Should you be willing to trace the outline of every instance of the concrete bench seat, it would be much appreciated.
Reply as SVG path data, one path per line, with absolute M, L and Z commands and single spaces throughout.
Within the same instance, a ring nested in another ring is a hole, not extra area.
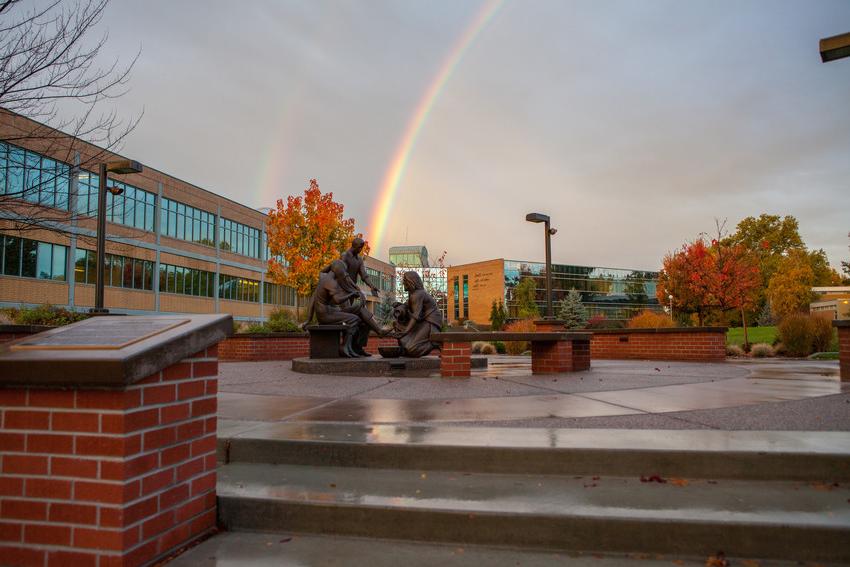
M 446 377 L 470 377 L 471 359 L 471 343 L 479 341 L 493 342 L 498 341 L 504 342 L 521 341 L 530 342 L 532 347 L 532 374 L 548 374 L 586 370 L 590 368 L 590 342 L 592 333 L 582 332 L 547 331 L 543 332 L 512 332 L 494 331 L 492 332 L 440 332 L 431 334 L 431 341 L 441 343 L 441 376 Z

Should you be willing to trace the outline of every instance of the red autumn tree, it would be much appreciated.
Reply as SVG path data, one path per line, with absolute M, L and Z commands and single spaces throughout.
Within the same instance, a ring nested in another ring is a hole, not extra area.
M 717 280 L 717 287 L 716 296 L 720 304 L 721 309 L 734 309 L 741 312 L 745 348 L 749 347 L 746 318 L 746 312 L 754 308 L 758 302 L 762 291 L 763 283 L 757 257 L 749 253 L 746 247 L 739 245 L 730 245 L 721 241 L 713 241 L 712 250 L 716 258 Z
M 667 304 L 671 294 L 673 307 L 680 312 L 697 314 L 701 326 L 706 314 L 717 302 L 715 295 L 717 287 L 715 282 L 716 266 L 715 258 L 704 240 L 701 238 L 686 244 L 676 253 L 669 253 L 665 256 L 657 287 L 657 298 L 662 305 Z
M 665 256 L 657 288 L 657 297 L 662 304 L 666 304 L 672 294 L 674 308 L 686 313 L 696 313 L 700 324 L 704 323 L 705 316 L 713 310 L 746 309 L 751 307 L 757 299 L 761 284 L 759 268 L 743 246 L 726 244 L 716 240 L 707 243 L 702 237 L 690 243 L 686 243 L 678 252 Z
M 268 265 L 268 276 L 271 281 L 294 288 L 300 296 L 310 295 L 317 285 L 319 272 L 349 247 L 353 238 L 361 235 L 354 232 L 355 222 L 353 218 L 343 219 L 344 206 L 334 201 L 332 192 L 322 193 L 316 180 L 312 179 L 303 196 L 289 196 L 285 201 L 278 199 L 275 210 L 269 211 L 267 228 L 270 257 Z M 368 244 L 364 249 L 364 254 L 368 253 Z

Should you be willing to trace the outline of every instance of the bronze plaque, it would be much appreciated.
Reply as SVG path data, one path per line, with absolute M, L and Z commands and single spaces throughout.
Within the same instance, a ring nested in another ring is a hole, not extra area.
M 189 319 L 171 318 L 157 318 L 97 317 L 82 325 L 73 326 L 45 336 L 38 336 L 10 346 L 11 350 L 117 350 L 164 332 L 189 322 Z

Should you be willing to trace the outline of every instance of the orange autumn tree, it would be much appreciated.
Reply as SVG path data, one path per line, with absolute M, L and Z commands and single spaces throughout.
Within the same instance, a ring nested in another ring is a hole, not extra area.
M 316 180 L 311 178 L 309 188 L 305 190 L 303 196 L 288 196 L 285 203 L 282 199 L 277 199 L 276 208 L 269 212 L 267 226 L 270 257 L 268 264 L 268 276 L 271 281 L 294 288 L 299 296 L 309 296 L 317 286 L 319 272 L 349 247 L 353 238 L 361 235 L 354 232 L 355 222 L 353 218 L 343 219 L 344 206 L 334 201 L 332 192 L 322 193 Z M 368 244 L 363 253 L 368 254 Z

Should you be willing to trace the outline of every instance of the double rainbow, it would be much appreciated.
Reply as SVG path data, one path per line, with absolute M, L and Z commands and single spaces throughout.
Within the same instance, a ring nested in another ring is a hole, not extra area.
M 463 56 L 479 34 L 502 6 L 505 0 L 487 0 L 482 6 L 449 53 L 430 85 L 420 100 L 388 167 L 385 172 L 377 200 L 371 214 L 368 226 L 371 250 L 377 251 L 381 250 L 389 216 L 401 181 L 404 175 L 414 147 L 432 108 Z

